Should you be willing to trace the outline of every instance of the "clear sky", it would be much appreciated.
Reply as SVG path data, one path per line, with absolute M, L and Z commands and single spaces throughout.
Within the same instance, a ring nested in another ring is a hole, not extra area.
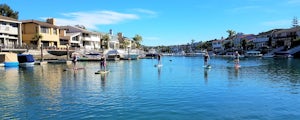
M 83 25 L 89 29 L 101 32 L 108 32 L 111 28 L 115 33 L 122 32 L 127 37 L 132 38 L 137 34 L 143 37 L 142 44 L 150 46 L 163 45 L 176 45 L 190 43 L 192 39 L 197 42 L 210 40 L 228 36 L 227 30 L 233 30 L 237 32 L 242 32 L 246 34 L 256 34 L 276 28 L 291 28 L 293 17 L 300 17 L 300 0 L 1 0 L 1 3 L 6 3 L 14 10 L 19 12 L 19 20 L 35 19 L 43 21 L 47 18 L 55 18 L 57 25 Z

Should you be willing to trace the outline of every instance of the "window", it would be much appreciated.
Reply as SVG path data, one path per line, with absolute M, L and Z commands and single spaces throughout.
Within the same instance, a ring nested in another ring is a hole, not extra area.
M 41 29 L 41 33 L 49 33 L 49 28 L 45 27 L 42 26 Z
M 16 23 L 10 23 L 10 26 L 14 27 L 18 27 L 18 24 Z
M 53 30 L 53 34 L 57 35 L 57 29 L 54 28 Z

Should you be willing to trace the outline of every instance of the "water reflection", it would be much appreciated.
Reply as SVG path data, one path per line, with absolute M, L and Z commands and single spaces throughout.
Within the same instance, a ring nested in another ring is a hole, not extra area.
M 234 76 L 237 78 L 239 74 L 239 70 L 240 68 L 239 67 L 235 67 L 234 70 Z
M 208 71 L 211 69 L 204 69 L 204 76 L 205 84 L 209 83 L 208 82 Z
M 101 86 L 102 90 L 106 90 L 105 89 L 106 84 L 107 74 L 101 74 L 100 76 L 101 82 Z
M 223 59 L 220 60 L 216 59 L 213 69 L 205 69 L 194 66 L 203 65 L 195 58 L 173 58 L 173 65 L 169 62 L 164 63 L 164 68 L 154 68 L 153 64 L 157 60 L 145 60 L 131 61 L 113 62 L 108 66 L 111 71 L 110 73 L 101 75 L 95 75 L 94 72 L 99 69 L 98 63 L 88 62 L 84 64 L 85 70 L 72 71 L 62 71 L 67 65 L 54 65 L 36 66 L 32 68 L 20 68 L 12 69 L 0 67 L 0 118 L 8 119 L 12 116 L 17 115 L 16 119 L 39 118 L 46 116 L 57 116 L 67 119 L 72 119 L 74 116 L 79 119 L 86 119 L 86 116 L 96 116 L 102 113 L 108 116 L 117 116 L 121 114 L 127 118 L 132 117 L 130 113 L 135 113 L 137 109 L 143 108 L 143 111 L 148 111 L 141 116 L 149 118 L 154 115 L 150 113 L 158 113 L 172 109 L 176 116 L 182 117 L 188 115 L 185 109 L 215 113 L 222 118 L 226 118 L 228 115 L 224 108 L 231 108 L 228 113 L 238 113 L 236 114 L 229 114 L 234 117 L 245 116 L 251 116 L 258 113 L 276 116 L 274 112 L 286 117 L 291 114 L 298 115 L 299 109 L 298 101 L 300 88 L 300 67 L 299 60 L 262 60 L 257 65 L 258 61 L 244 60 L 242 68 L 236 69 L 232 66 L 225 64 Z M 161 113 L 161 117 L 172 118 L 173 114 Z M 208 84 L 209 81 L 211 84 L 204 87 L 199 87 L 199 85 Z M 199 118 L 204 117 L 197 114 L 192 114 Z M 244 107 L 236 106 L 238 104 Z M 158 77 L 159 81 L 155 81 Z
M 161 76 L 161 67 L 158 67 L 158 80 L 160 80 Z

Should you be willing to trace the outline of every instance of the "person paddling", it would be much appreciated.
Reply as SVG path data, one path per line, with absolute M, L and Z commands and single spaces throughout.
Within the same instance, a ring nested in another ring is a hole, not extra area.
M 204 60 L 204 66 L 208 66 L 208 61 L 210 58 L 210 57 L 207 51 L 205 51 Z
M 161 55 L 159 54 L 157 55 L 158 65 L 161 65 Z
M 100 70 L 103 70 L 103 68 L 105 72 L 106 70 L 106 59 L 104 55 L 102 55 L 100 59 Z
M 234 58 L 235 66 L 239 66 L 239 59 L 240 55 L 237 50 L 234 55 Z
M 76 54 L 74 54 L 72 58 L 73 68 L 75 70 L 78 68 L 76 67 L 78 58 Z

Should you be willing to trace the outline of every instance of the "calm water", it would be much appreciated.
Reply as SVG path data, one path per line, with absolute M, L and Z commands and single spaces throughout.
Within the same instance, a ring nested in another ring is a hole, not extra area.
M 71 71 L 62 71 L 68 66 L 64 64 L 50 64 L 43 66 L 36 66 L 32 68 L 0 68 L 0 119 L 99 119 L 104 120 L 131 119 L 180 120 L 187 119 L 191 120 L 208 119 L 227 120 L 238 119 L 258 119 L 283 120 L 281 119 L 295 120 L 300 118 L 300 60 L 294 59 L 247 59 L 241 60 L 241 68 L 237 69 L 233 68 L 233 63 L 221 58 L 212 58 L 210 62 L 212 69 L 206 70 L 203 67 L 203 57 L 162 57 L 163 67 L 159 68 L 153 67 L 158 61 L 151 59 L 145 59 L 130 61 L 108 62 L 108 68 L 112 71 L 106 75 L 93 74 L 99 67 L 99 63 L 95 62 L 79 62 L 79 66 L 85 67 L 85 70 Z

